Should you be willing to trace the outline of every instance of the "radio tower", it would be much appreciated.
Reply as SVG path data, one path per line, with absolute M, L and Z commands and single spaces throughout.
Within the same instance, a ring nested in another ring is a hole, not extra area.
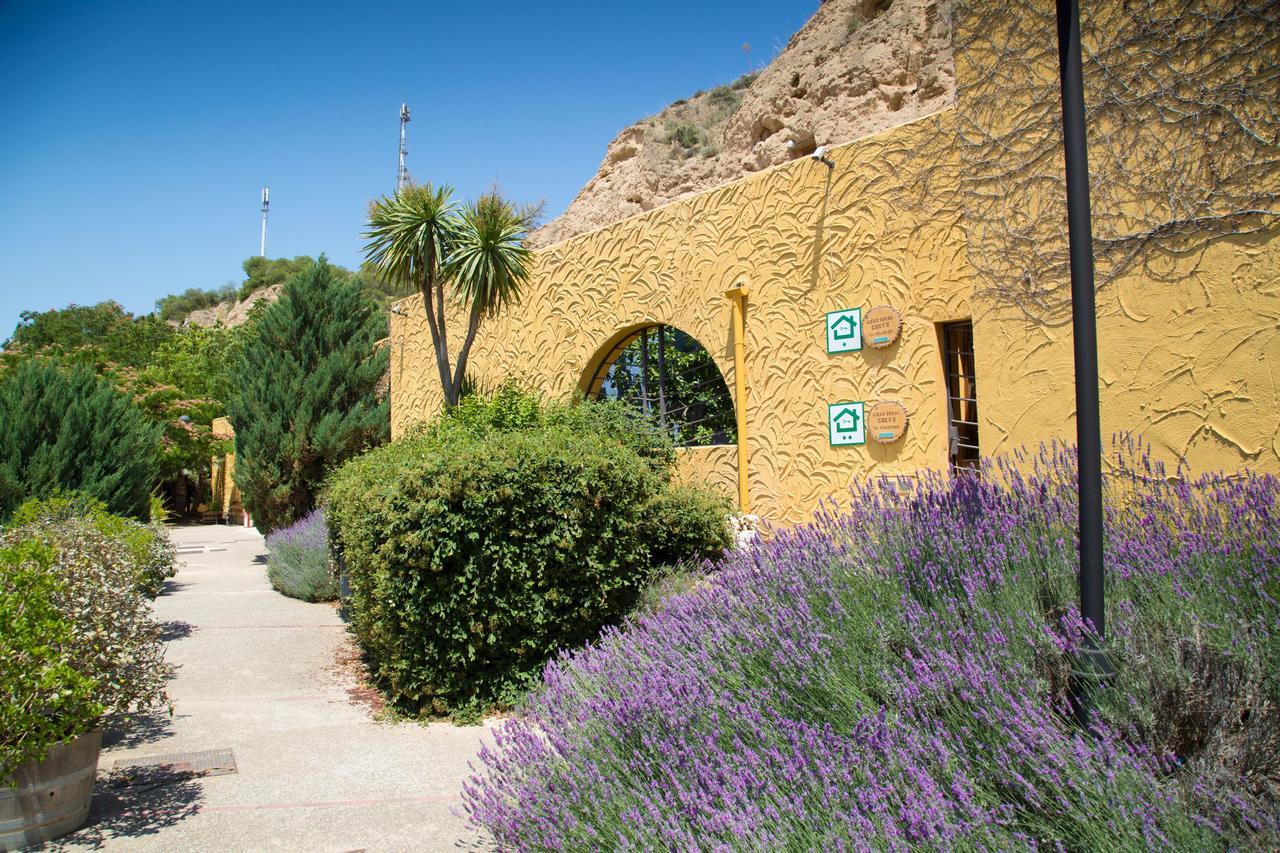
M 261 239 L 260 246 L 260 256 L 265 257 L 265 253 L 269 204 L 269 187 L 263 187 L 261 197 L 262 201 L 262 205 L 261 209 L 262 213 Z
M 400 114 L 400 132 L 399 155 L 397 185 L 397 193 L 410 184 L 410 179 L 406 164 L 406 126 L 410 119 L 410 112 L 406 103 L 402 103 Z

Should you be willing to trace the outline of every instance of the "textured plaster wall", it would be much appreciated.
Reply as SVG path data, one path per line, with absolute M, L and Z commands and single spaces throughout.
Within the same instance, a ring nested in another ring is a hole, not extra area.
M 519 307 L 483 326 L 471 358 L 471 371 L 482 385 L 514 376 L 557 395 L 575 390 L 617 333 L 641 323 L 669 323 L 694 336 L 708 349 L 733 389 L 731 306 L 723 291 L 742 283 L 749 289 L 746 329 L 749 482 L 754 511 L 781 523 L 803 520 L 823 497 L 843 495 L 850 482 L 874 472 L 903 472 L 945 464 L 943 392 L 935 323 L 968 316 L 964 237 L 957 210 L 897 209 L 890 201 L 914 169 L 911 154 L 933 128 L 914 123 L 835 150 L 835 170 L 805 159 L 566 241 L 538 253 L 532 281 Z M 440 400 L 420 297 L 409 297 L 392 318 L 392 412 L 394 433 L 437 410 Z M 911 413 L 911 424 L 903 440 L 891 446 L 829 447 L 826 416 L 828 402 L 899 398 Z M 829 355 L 825 351 L 825 312 L 843 307 L 893 304 L 905 316 L 902 337 L 889 349 Z M 688 464 L 732 491 L 735 473 L 732 450 L 694 451 Z
M 1109 283 L 1102 278 L 1097 295 L 1101 416 L 1104 446 L 1119 432 L 1139 435 L 1168 464 L 1184 459 L 1192 472 L 1252 469 L 1280 474 L 1280 226 L 1258 233 L 1187 241 L 1187 248 L 1150 247 L 1133 267 Z M 1075 442 L 1073 340 L 1065 271 L 1057 280 L 1037 282 L 1054 290 L 1053 308 L 1017 309 L 976 287 L 973 302 L 982 450 L 989 455 L 1055 438 Z M 973 46 L 957 53 L 958 110 L 967 138 L 1015 138 L 1045 92 L 1024 85 L 1031 76 L 1046 82 L 1056 96 L 1056 53 L 1043 45 L 1017 46 L 1036 34 L 1017 25 L 971 38 L 962 12 L 958 36 Z M 1065 169 L 1059 143 L 1052 156 L 1027 163 L 1025 155 L 1006 153 L 1004 163 L 1022 169 L 1019 188 L 1001 201 L 1017 213 L 1030 209 L 1042 220 L 1033 226 L 1039 239 L 1061 239 Z M 1022 246 L 1008 252 L 1006 231 L 979 226 L 974 215 L 965 221 L 973 265 L 1008 257 L 1003 279 L 1016 283 L 1024 273 Z M 1139 170 L 1179 169 L 1164 153 L 1170 130 L 1146 116 L 1138 145 L 1122 154 Z M 1160 200 L 1098 187 L 1095 174 L 1094 217 L 1131 216 L 1140 222 Z M 1020 18 L 1053 23 L 1053 0 L 1021 0 Z M 1115 156 L 1103 128 L 1090 124 L 1091 162 Z M 1085 29 L 1084 55 L 1099 52 L 1110 30 L 1103 26 Z M 1091 73 L 1084 79 L 1087 105 L 1108 82 Z M 1010 43 L 1028 67 L 1008 68 Z M 1170 1 L 1160 7 L 1161 14 L 1177 16 L 1186 10 Z M 1273 170 L 1263 179 L 1280 189 L 1280 172 Z M 1204 157 L 1226 159 L 1224 151 L 1208 151 Z M 1117 10 L 1094 8 L 1090 13 L 1104 16 Z M 1151 61 L 1149 56 L 1133 55 L 1133 62 Z
M 1104 444 L 1116 433 L 1131 432 L 1144 438 L 1167 463 L 1185 458 L 1192 471 L 1253 469 L 1280 474 L 1280 228 L 1260 235 L 1224 237 L 1189 255 L 1160 256 L 1161 273 L 1156 281 L 1140 270 L 1122 277 L 1098 295 L 1101 410 Z M 991 454 L 1058 436 L 1074 442 L 1073 355 L 1069 316 L 1053 323 L 1028 323 L 1022 313 L 984 305 L 975 329 L 983 453 Z

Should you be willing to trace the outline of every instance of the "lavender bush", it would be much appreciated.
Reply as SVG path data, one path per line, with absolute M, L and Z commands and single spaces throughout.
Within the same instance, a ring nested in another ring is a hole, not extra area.
M 265 538 L 268 551 L 268 577 L 273 587 L 284 595 L 310 602 L 335 600 L 338 595 L 337 582 L 331 565 L 328 544 L 328 531 L 322 509 L 317 508 L 289 526 L 274 531 Z
M 1280 481 L 1252 476 L 1173 480 L 1139 448 L 1127 443 L 1117 454 L 1107 479 L 1108 651 L 1119 672 L 1090 734 L 1069 723 L 1066 691 L 1071 657 L 1088 631 L 1076 607 L 1074 452 L 1059 447 L 988 464 L 979 476 L 925 477 L 910 494 L 876 482 L 856 490 L 851 510 L 826 509 L 813 523 L 726 558 L 717 576 L 551 664 L 523 713 L 500 726 L 463 794 L 471 819 L 512 849 L 884 850 L 931 849 L 1216 849 L 1280 844 L 1276 788 L 1280 773 Z

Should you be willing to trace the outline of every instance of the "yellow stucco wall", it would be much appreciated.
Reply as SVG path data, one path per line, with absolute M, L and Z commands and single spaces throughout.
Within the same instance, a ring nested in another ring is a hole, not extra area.
M 1134 266 L 1111 281 L 1106 271 L 1136 243 L 1109 257 L 1100 254 L 1097 299 L 1101 417 L 1104 445 L 1118 432 L 1138 435 L 1168 464 L 1184 458 L 1192 471 L 1256 469 L 1280 474 L 1280 225 L 1258 233 L 1215 237 L 1208 231 L 1148 247 Z M 1015 0 L 1006 8 L 967 3 L 973 10 L 959 15 L 956 108 L 967 144 L 946 137 L 928 153 L 945 161 L 945 145 L 960 168 L 974 153 L 973 139 L 1001 139 L 981 152 L 990 162 L 968 172 L 980 191 L 1000 198 L 966 210 L 965 227 L 972 264 L 987 264 L 1013 283 L 1035 264 L 1036 240 L 1065 250 L 1064 164 L 1061 148 L 1054 4 L 1045 0 Z M 1114 80 L 1101 80 L 1094 69 L 1085 79 L 1085 104 L 1098 111 L 1108 83 L 1120 90 L 1103 117 L 1089 122 L 1089 151 L 1095 238 L 1112 234 L 1116 217 L 1132 217 L 1127 228 L 1140 234 L 1139 220 L 1158 221 L 1171 185 L 1197 183 L 1194 163 L 1214 163 L 1223 171 L 1241 167 L 1238 142 L 1222 133 L 1212 151 L 1177 131 L 1177 123 L 1123 102 L 1141 102 L 1144 92 L 1169 80 L 1166 36 L 1157 35 L 1151 52 L 1116 47 L 1132 36 L 1134 15 L 1155 17 L 1154 32 L 1166 21 L 1178 21 L 1199 63 L 1209 59 L 1252 80 L 1225 80 L 1258 89 L 1256 63 L 1276 63 L 1280 58 L 1238 54 L 1230 25 L 1215 27 L 1215 39 L 1197 42 L 1190 36 L 1230 6 L 1215 0 L 1193 0 L 1189 3 L 1161 2 L 1142 12 L 1114 2 L 1084 5 L 1084 53 L 1110 66 Z M 1065 269 L 1039 286 L 1057 289 L 1049 307 L 1014 306 L 975 285 L 974 314 L 982 447 L 988 456 L 1053 438 L 1075 442 L 1073 348 Z M 1031 246 L 1008 253 L 999 227 L 989 227 L 991 216 L 1027 217 L 1018 224 Z M 1020 128 L 1044 113 L 1051 121 L 1037 121 L 1051 156 L 1035 156 L 1041 148 L 1018 137 Z M 1280 171 L 1273 168 L 1256 178 L 1280 191 Z M 1004 170 L 1017 175 L 1005 193 L 993 193 Z M 1255 229 L 1258 220 L 1239 216 L 1235 224 L 1241 232 Z M 1154 62 L 1151 74 L 1130 73 L 1131 63 Z M 1195 111 L 1196 92 L 1185 92 L 1184 112 Z M 1188 216 L 1175 199 L 1171 220 Z M 1203 216 L 1215 211 L 1191 208 Z
M 742 284 L 750 291 L 746 321 L 748 472 L 752 509 L 776 524 L 802 521 L 823 498 L 843 496 L 849 483 L 877 474 L 908 474 L 947 462 L 946 415 L 938 323 L 973 318 L 982 452 L 987 455 L 1051 439 L 1074 440 L 1071 317 L 1061 308 L 1033 317 L 978 290 L 969 253 L 989 249 L 954 186 L 965 177 L 972 152 L 952 144 L 960 129 L 1008 117 L 966 113 L 980 88 L 1003 85 L 1009 76 L 989 73 L 1001 57 L 976 51 L 957 64 L 960 96 L 954 109 L 832 150 L 833 170 L 805 158 L 538 251 L 531 281 L 519 305 L 481 327 L 469 370 L 483 387 L 512 377 L 556 395 L 573 392 L 619 333 L 638 324 L 667 323 L 688 332 L 708 349 L 733 390 L 731 306 L 723 291 Z M 1098 302 L 1103 432 L 1136 431 L 1168 458 L 1185 455 L 1193 468 L 1280 470 L 1280 247 L 1275 228 L 1258 235 L 1220 238 L 1194 251 L 1158 253 L 1101 290 Z M 440 393 L 421 301 L 415 296 L 402 301 L 391 319 L 392 435 L 439 409 Z M 900 399 L 911 415 L 905 438 L 891 446 L 829 447 L 825 407 L 830 401 Z M 889 303 L 904 315 L 901 339 L 888 349 L 829 355 L 824 350 L 825 311 Z M 689 451 L 684 475 L 710 479 L 732 495 L 736 466 L 733 447 Z M 1048 80 L 1056 73 L 1041 50 L 1034 71 Z M 1061 159 L 1041 164 L 1045 175 L 1061 174 Z M 1061 177 L 1043 182 L 1045 193 L 1061 192 Z M 450 340 L 462 338 L 455 316 Z M 917 181 L 929 169 L 927 190 Z

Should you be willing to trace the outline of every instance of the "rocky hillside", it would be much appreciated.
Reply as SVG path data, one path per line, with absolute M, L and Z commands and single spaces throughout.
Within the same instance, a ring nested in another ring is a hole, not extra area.
M 563 214 L 532 233 L 531 243 L 540 248 L 812 152 L 818 146 L 844 143 L 927 115 L 953 103 L 955 88 L 950 31 L 950 0 L 828 0 L 763 71 L 674 103 L 660 113 L 626 128 L 610 144 L 596 176 L 584 187 Z
M 231 299 L 210 307 L 196 310 L 186 316 L 184 324 L 204 326 L 213 326 L 219 322 L 228 327 L 239 326 L 247 320 L 251 308 L 263 300 L 269 304 L 275 302 L 283 288 L 283 284 L 275 284 L 250 293 L 243 300 Z

